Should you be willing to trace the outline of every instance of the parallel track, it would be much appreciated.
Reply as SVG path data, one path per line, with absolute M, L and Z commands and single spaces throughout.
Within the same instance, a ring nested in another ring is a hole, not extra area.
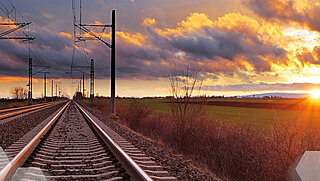
M 43 108 L 51 106 L 57 104 L 57 102 L 53 102 L 53 103 L 36 104 L 36 105 L 25 106 L 14 108 L 4 109 L 0 110 L 0 120 L 15 116 L 28 112 L 29 112 Z
M 14 174 L 16 169 L 21 166 L 26 167 L 36 167 L 41 168 L 47 180 L 107 180 L 111 181 L 122 180 L 175 180 L 175 178 L 169 176 L 168 172 L 164 171 L 152 161 L 133 147 L 122 138 L 118 138 L 117 142 L 119 142 L 120 146 L 110 137 L 114 137 L 114 134 L 108 135 L 90 115 L 78 105 L 72 102 L 59 112 L 38 135 L 27 145 L 15 157 L 0 173 L 0 179 L 9 180 Z M 41 178 L 41 174 L 37 174 L 29 172 L 23 175 L 20 179 Z M 149 176 L 150 172 L 153 176 Z

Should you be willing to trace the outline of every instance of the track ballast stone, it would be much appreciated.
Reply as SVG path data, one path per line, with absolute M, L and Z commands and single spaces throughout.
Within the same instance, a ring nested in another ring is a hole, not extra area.
M 24 165 L 24 167 L 40 167 L 48 180 L 104 180 L 111 179 L 115 181 L 118 180 L 129 180 L 129 177 L 119 163 L 112 153 L 101 140 L 97 137 L 79 111 L 72 102 L 60 119 L 49 133 L 40 143 Z
M 17 141 L 23 136 L 31 130 L 38 125 L 44 120 L 51 115 L 63 105 L 66 103 L 61 103 L 52 107 L 46 108 L 44 110 L 27 115 L 10 121 L 2 124 L 0 124 L 0 145 L 4 150 L 10 146 L 12 144 Z

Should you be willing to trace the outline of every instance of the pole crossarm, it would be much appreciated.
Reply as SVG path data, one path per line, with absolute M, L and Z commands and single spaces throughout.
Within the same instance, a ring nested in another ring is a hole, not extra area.
M 91 40 L 98 40 L 94 37 L 78 37 L 76 38 L 80 41 L 75 41 L 77 42 Z
M 0 37 L 0 39 L 16 39 L 29 40 L 33 40 L 36 38 L 30 37 Z
M 90 74 L 87 73 L 79 69 L 74 66 L 72 66 L 72 70 L 73 69 L 79 72 L 80 73 L 81 73 L 85 74 L 89 76 Z
M 31 24 L 31 22 L 25 23 L 21 23 L 13 22 L 11 23 L 0 23 L 0 27 L 2 24 L 2 26 L 15 25 L 23 25 L 27 26 L 27 25 Z
M 112 25 L 108 25 L 94 24 L 80 24 L 80 26 L 86 26 L 91 27 L 89 26 L 96 27 L 112 27 Z
M 77 68 L 90 68 L 92 66 L 72 66 L 70 67 Z
M 26 26 L 31 24 L 31 22 L 27 22 L 29 23 L 19 23 L 18 27 L 16 27 L 7 31 L 4 32 L 0 34 L 0 37 L 2 37 L 14 32 L 17 30 L 18 30 Z
M 32 65 L 35 67 L 43 67 L 50 68 L 50 66 L 42 65 Z
M 39 73 L 47 73 L 49 72 L 44 72 L 42 71 L 46 70 L 50 68 L 50 66 L 38 66 L 40 67 L 44 67 L 42 70 L 38 71 L 37 72 L 32 74 L 33 75 L 35 75 Z
M 112 48 L 112 45 L 102 39 L 94 33 L 92 32 L 88 29 L 86 27 L 75 24 L 76 27 L 85 32 L 94 37 L 102 42 L 110 48 Z M 78 36 L 77 38 L 79 39 Z

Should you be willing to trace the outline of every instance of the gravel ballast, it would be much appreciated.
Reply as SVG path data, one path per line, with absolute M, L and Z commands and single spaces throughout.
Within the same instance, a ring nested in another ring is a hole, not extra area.
M 51 107 L 47 108 L 41 111 L 35 112 L 25 116 L 0 124 L 0 146 L 4 149 L 8 148 L 9 146 L 18 140 L 27 133 L 52 114 L 61 107 L 61 106 L 66 103 L 61 103 Z
M 198 169 L 190 165 L 190 161 L 184 161 L 182 158 L 175 155 L 161 147 L 142 137 L 134 133 L 127 128 L 118 124 L 118 123 L 111 121 L 100 112 L 82 104 L 82 105 L 99 119 L 116 132 L 121 136 L 130 142 L 141 151 L 154 160 L 157 163 L 161 165 L 164 169 L 170 173 L 170 175 L 175 177 L 179 180 L 187 180 L 185 181 L 194 180 L 216 180 L 211 177 L 207 174 L 204 173 Z

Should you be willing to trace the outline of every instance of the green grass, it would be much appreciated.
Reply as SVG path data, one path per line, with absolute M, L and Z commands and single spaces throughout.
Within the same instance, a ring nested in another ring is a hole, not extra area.
M 289 121 L 302 120 L 308 122 L 320 122 L 320 112 L 303 111 L 293 110 L 267 109 L 253 108 L 237 107 L 221 106 L 205 105 L 205 109 L 209 117 L 215 120 L 221 120 L 233 123 L 251 123 L 263 126 L 269 126 L 272 121 Z M 149 105 L 154 111 L 156 113 L 162 112 L 163 113 L 170 113 L 170 105 L 167 100 L 162 99 L 137 99 L 136 101 Z M 233 101 L 262 102 L 270 101 L 271 100 L 257 99 L 220 99 L 220 101 Z M 127 105 L 135 101 L 131 99 L 118 99 L 117 102 L 118 105 Z M 298 99 L 293 100 L 273 100 L 282 103 L 294 103 L 297 101 L 302 102 Z M 99 101 L 106 101 L 104 100 L 96 100 Z
M 216 106 L 206 106 L 209 117 L 216 119 L 228 121 L 233 122 L 250 122 L 262 125 L 267 125 L 271 123 L 271 121 L 289 121 L 302 120 L 308 122 L 318 122 L 320 119 L 320 112 L 302 111 L 294 110 L 266 109 L 246 108 L 238 107 Z
M 300 103 L 302 101 L 306 100 L 305 98 L 293 99 L 249 99 L 245 98 L 241 99 L 228 98 L 224 99 L 220 98 L 222 99 L 207 99 L 207 101 L 217 101 L 234 102 L 240 102 L 257 103 L 282 103 L 289 104 Z

